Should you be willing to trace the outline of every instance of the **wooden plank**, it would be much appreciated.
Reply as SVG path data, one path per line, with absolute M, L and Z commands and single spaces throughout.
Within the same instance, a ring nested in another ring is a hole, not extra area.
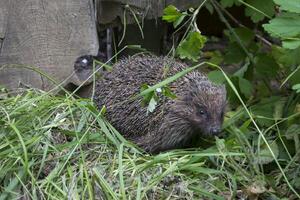
M 0 43 L 2 38 L 3 39 L 4 38 L 7 21 L 8 9 L 8 8 L 10 0 L 0 0 Z M 1 44 L 0 46 L 1 48 Z
M 81 84 L 83 80 L 74 71 L 74 63 L 77 58 L 82 55 L 91 54 L 96 55 L 99 47 L 94 16 L 91 5 L 91 1 L 74 0 L 70 1 L 54 0 L 49 1 L 39 0 L 11 0 L 13 1 L 0 0 L 1 3 L 6 2 L 11 2 L 11 8 L 9 11 L 9 15 L 6 32 L 0 55 L 0 67 L 9 64 L 18 64 L 34 66 L 60 82 L 68 78 L 65 84 L 72 82 L 77 85 Z M 0 71 L 0 84 L 8 86 L 10 88 L 14 88 L 18 86 L 19 82 L 36 88 L 49 89 L 54 85 L 45 77 L 33 71 L 27 70 L 23 68 L 14 68 L 8 67 Z

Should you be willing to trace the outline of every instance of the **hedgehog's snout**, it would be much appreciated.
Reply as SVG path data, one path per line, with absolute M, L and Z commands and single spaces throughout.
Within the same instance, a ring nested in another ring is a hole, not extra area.
M 210 134 L 214 136 L 219 134 L 221 131 L 221 127 L 211 127 L 209 133 L 210 131 Z

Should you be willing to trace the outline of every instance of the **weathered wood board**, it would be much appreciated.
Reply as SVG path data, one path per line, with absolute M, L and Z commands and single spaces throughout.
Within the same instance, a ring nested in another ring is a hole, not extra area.
M 49 89 L 54 86 L 47 78 L 31 70 L 24 69 L 21 65 L 33 66 L 46 73 L 58 82 L 65 80 L 65 83 L 71 82 L 78 85 L 82 82 L 74 72 L 73 65 L 76 58 L 81 55 L 88 54 L 97 54 L 98 48 L 98 42 L 92 1 L 70 0 L 53 0 L 49 1 L 41 0 L 0 0 L 0 10 L 7 10 L 6 14 L 0 13 L 0 37 L 4 38 L 0 54 L 0 64 L 1 68 L 0 75 L 0 84 L 7 86 L 9 88 L 16 88 L 20 83 L 45 90 Z M 11 67 L 11 64 L 18 64 L 18 67 Z
M 18 87 L 20 83 L 33 87 L 49 90 L 54 85 L 44 76 L 31 70 L 26 69 L 21 66 L 32 66 L 37 68 L 64 85 L 68 83 L 73 83 L 79 86 L 84 80 L 74 72 L 73 64 L 76 58 L 81 55 L 89 54 L 96 55 L 98 51 L 99 47 L 96 24 L 105 27 L 105 25 L 121 24 L 124 21 L 123 14 L 127 4 L 141 18 L 155 19 L 161 16 L 165 7 L 171 3 L 181 9 L 186 9 L 191 6 L 198 6 L 204 0 L 94 0 L 53 0 L 49 1 L 43 0 L 0 0 L 0 85 L 4 85 L 9 88 L 14 88 Z M 127 23 L 133 23 L 132 13 L 127 8 Z

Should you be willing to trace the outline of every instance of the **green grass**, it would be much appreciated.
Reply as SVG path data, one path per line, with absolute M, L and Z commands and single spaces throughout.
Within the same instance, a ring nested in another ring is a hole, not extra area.
M 229 197 L 236 199 L 244 197 L 255 197 L 279 199 L 285 197 L 290 199 L 297 198 L 291 189 L 299 190 L 299 184 L 295 179 L 299 178 L 299 153 L 289 152 L 290 157 L 280 157 L 277 149 L 282 146 L 280 140 L 272 134 L 268 134 L 270 130 L 263 129 L 262 133 L 266 139 L 276 159 L 273 158 L 257 131 L 251 124 L 251 120 L 242 108 L 228 114 L 224 127 L 229 136 L 225 139 L 216 139 L 216 143 L 207 148 L 175 150 L 152 156 L 144 153 L 122 137 L 103 117 L 90 100 L 54 96 L 44 92 L 35 90 L 28 90 L 21 95 L 0 100 L 0 199 L 16 199 L 24 196 L 33 199 L 170 199 L 225 199 Z M 282 167 L 283 171 L 279 171 L 276 161 Z M 241 118 L 245 122 L 237 126 Z M 272 145 L 272 141 L 277 141 L 276 145 Z M 276 125 L 271 129 L 276 132 Z M 285 119 L 280 119 L 277 124 Z

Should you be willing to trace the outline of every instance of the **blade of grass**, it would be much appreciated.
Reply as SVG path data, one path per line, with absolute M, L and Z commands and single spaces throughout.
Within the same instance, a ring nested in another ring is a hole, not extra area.
M 125 187 L 124 181 L 123 166 L 123 159 L 122 161 L 123 155 L 123 145 L 124 147 L 123 143 L 121 143 L 118 150 L 118 155 L 119 153 L 118 160 L 118 166 L 119 164 L 118 168 L 119 174 L 120 187 L 122 199 L 126 200 L 126 196 Z
M 225 198 L 218 195 L 217 195 L 205 190 L 198 187 L 192 186 L 189 187 L 189 188 L 198 192 L 205 196 L 206 196 L 212 199 L 219 200 L 225 200 Z
M 117 195 L 111 188 L 104 178 L 103 177 L 99 172 L 97 169 L 93 169 L 94 175 L 94 176 L 102 188 L 104 193 L 105 193 L 108 199 L 119 200 L 118 196 Z
M 201 66 L 205 64 L 205 62 L 203 62 L 191 67 L 187 68 L 168 78 L 164 80 L 159 83 L 155 84 L 155 85 L 148 88 L 144 90 L 138 94 L 134 97 L 132 98 L 137 98 L 145 95 L 157 89 L 157 88 L 161 88 L 161 87 L 166 85 L 174 81 L 190 72 Z
M 22 136 L 20 132 L 14 124 L 13 121 L 11 124 L 10 122 L 8 123 L 9 125 L 14 131 L 17 135 L 22 147 L 23 151 L 24 160 L 23 158 L 24 163 L 24 167 L 25 171 L 28 171 L 29 169 L 28 160 L 28 156 L 27 149 Z

